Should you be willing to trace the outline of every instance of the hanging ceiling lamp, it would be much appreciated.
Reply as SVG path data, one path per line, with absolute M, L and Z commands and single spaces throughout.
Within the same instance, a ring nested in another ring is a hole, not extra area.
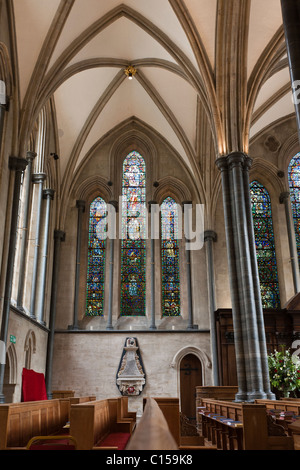
M 133 78 L 137 71 L 136 70 L 133 66 L 129 65 L 124 71 L 128 78 L 129 79 L 131 80 Z

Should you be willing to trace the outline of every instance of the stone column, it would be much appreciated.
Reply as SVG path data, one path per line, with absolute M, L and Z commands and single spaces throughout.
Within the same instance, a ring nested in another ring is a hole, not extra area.
M 44 316 L 45 292 L 47 270 L 48 248 L 49 229 L 50 213 L 50 209 L 51 201 L 54 197 L 54 190 L 50 189 L 45 189 L 43 192 L 43 199 L 46 200 L 45 220 L 44 235 L 44 241 L 42 249 L 41 258 L 41 288 L 39 294 L 38 304 L 39 308 L 38 320 L 41 324 L 45 325 Z
M 114 248 L 116 232 L 116 214 L 118 211 L 118 201 L 110 201 L 109 203 L 111 207 L 109 209 L 110 212 L 109 217 L 110 231 L 111 235 L 110 240 L 110 253 L 109 276 L 109 291 L 108 314 L 108 318 L 106 330 L 113 330 L 112 318 L 113 298 L 113 287 L 114 265 Z
M 150 243 L 151 245 L 151 323 L 149 329 L 154 331 L 157 329 L 155 321 L 155 237 L 152 229 L 154 228 L 152 225 L 152 219 L 150 223 L 151 227 Z M 151 218 L 151 214 L 153 214 L 153 208 L 155 211 L 157 205 L 156 201 L 149 201 L 149 206 L 150 220 Z
M 48 399 L 52 399 L 52 373 L 53 357 L 54 337 L 55 327 L 56 311 L 58 278 L 59 266 L 60 254 L 61 242 L 65 241 L 65 232 L 58 230 L 54 230 L 54 243 L 53 262 L 52 281 L 51 292 L 50 311 L 49 330 L 47 346 L 46 370 L 45 377 L 46 387 Z
M 2 80 L 0 80 L 0 146 L 2 142 L 4 124 L 5 118 L 5 112 L 7 111 L 8 107 L 7 105 L 6 86 L 5 82 Z
M 213 243 L 217 241 L 217 236 L 215 232 L 211 230 L 207 230 L 204 234 L 204 240 L 206 244 L 207 263 L 208 277 L 209 304 L 210 310 L 210 332 L 211 344 L 212 358 L 213 380 L 213 385 L 218 387 L 219 383 L 218 365 L 217 342 L 216 336 L 215 313 L 216 309 L 215 292 L 214 262 L 213 257 Z
M 243 301 L 244 301 L 243 310 L 247 332 L 249 350 L 246 359 L 250 369 L 250 374 L 251 388 L 248 392 L 248 399 L 266 398 L 266 396 L 263 390 L 263 384 L 262 369 L 257 320 L 256 315 L 257 311 L 254 290 L 253 274 L 248 229 L 248 225 L 243 178 L 243 167 L 245 159 L 245 155 L 240 152 L 234 152 L 228 156 L 229 166 L 232 174 L 234 202 L 235 206 L 237 235 L 239 250 L 239 260 L 241 271 L 241 281 Z
M 227 157 L 222 157 L 215 161 L 221 173 L 224 212 L 225 234 L 226 238 L 230 288 L 232 305 L 232 313 L 234 332 L 235 351 L 238 387 L 238 391 L 235 397 L 236 401 L 247 401 L 248 397 L 247 390 L 248 390 L 244 347 L 245 345 L 245 337 L 242 326 L 241 308 L 239 294 L 239 284 L 238 267 L 236 261 L 236 252 L 237 248 L 235 243 L 234 216 L 231 194 L 231 185 Z
M 22 235 L 20 253 L 20 257 L 19 278 L 18 283 L 17 304 L 18 308 L 23 309 L 24 284 L 25 280 L 26 260 L 27 247 L 28 239 L 29 215 L 29 205 L 31 193 L 32 173 L 32 169 L 33 161 L 37 154 L 34 152 L 29 151 L 27 154 L 27 159 L 28 163 L 24 185 L 23 219 Z
M 288 236 L 289 244 L 292 273 L 293 277 L 294 289 L 296 295 L 300 290 L 299 272 L 298 255 L 297 251 L 295 233 L 293 221 L 292 211 L 290 199 L 290 192 L 285 192 L 280 195 L 280 204 L 284 204 L 285 210 L 286 219 Z
M 249 245 L 251 263 L 253 286 L 254 297 L 256 309 L 256 317 L 260 351 L 262 372 L 263 389 L 266 394 L 268 399 L 275 399 L 275 395 L 271 391 L 270 385 L 269 370 L 267 356 L 266 337 L 264 323 L 264 319 L 261 296 L 259 273 L 257 262 L 257 256 L 255 238 L 250 190 L 249 170 L 250 170 L 253 161 L 246 155 L 243 165 L 243 176 L 245 200 L 246 215 L 247 221 Z
M 30 318 L 36 319 L 35 308 L 36 297 L 37 279 L 38 264 L 39 252 L 40 234 L 41 222 L 41 211 L 43 191 L 43 186 L 46 176 L 44 173 L 37 173 L 32 175 L 32 179 L 34 184 L 38 184 L 37 212 L 36 215 L 36 230 L 35 235 L 34 256 L 33 263 L 32 282 L 31 291 L 30 314 Z
M 5 403 L 5 398 L 3 392 L 5 365 L 5 359 L 9 319 L 12 288 L 13 277 L 15 256 L 17 235 L 18 214 L 22 175 L 28 163 L 25 159 L 16 157 L 10 157 L 9 162 L 10 171 L 15 173 L 14 188 L 11 213 L 10 232 L 8 254 L 6 272 L 6 276 L 3 306 L 0 339 L 0 347 L 1 353 L 0 362 L 0 403 Z
M 283 23 L 285 35 L 287 55 L 289 63 L 290 75 L 293 91 L 294 102 L 298 129 L 298 136 L 300 142 L 300 98 L 299 94 L 300 78 L 300 37 L 299 33 L 300 27 L 300 4 L 299 0 L 281 0 L 281 4 Z
M 81 251 L 82 225 L 82 217 L 85 210 L 85 201 L 79 200 L 75 203 L 78 210 L 77 233 L 77 241 L 76 258 L 75 281 L 74 305 L 74 315 L 73 324 L 69 328 L 74 330 L 78 330 L 78 305 L 79 293 L 80 271 Z
M 233 313 L 235 344 L 238 348 L 237 355 L 238 380 L 242 380 L 243 388 L 246 393 L 247 401 L 252 401 L 256 399 L 271 397 L 267 360 L 266 343 L 258 273 L 251 206 L 248 170 L 251 160 L 242 152 L 234 152 L 225 157 L 219 159 L 217 163 L 223 174 L 222 180 L 225 211 L 225 225 L 227 237 L 233 307 Z M 239 354 L 243 354 L 243 363 L 241 366 Z M 239 377 L 239 367 L 244 373 Z

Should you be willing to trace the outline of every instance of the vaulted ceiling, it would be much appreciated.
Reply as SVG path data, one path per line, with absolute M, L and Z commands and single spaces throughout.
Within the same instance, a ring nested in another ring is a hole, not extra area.
M 216 155 L 236 150 L 248 151 L 250 139 L 275 122 L 294 113 L 282 22 L 280 0 L 123 0 L 13 0 L 17 45 L 21 115 L 19 134 L 21 146 L 25 144 L 28 133 L 43 105 L 52 97 L 55 105 L 57 132 L 57 151 L 60 157 L 60 169 L 62 179 L 76 170 L 92 147 L 113 129 L 133 116 L 162 136 L 183 160 L 192 173 L 196 171 L 197 154 L 200 150 L 199 116 L 204 113 L 211 129 Z M 128 80 L 123 71 L 130 64 L 138 70 L 133 80 Z

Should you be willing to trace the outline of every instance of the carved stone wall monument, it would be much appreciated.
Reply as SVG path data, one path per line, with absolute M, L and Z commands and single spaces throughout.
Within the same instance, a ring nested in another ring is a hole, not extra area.
M 130 337 L 126 339 L 119 367 L 117 374 L 117 378 L 116 383 L 122 395 L 129 396 L 137 396 L 141 393 L 146 382 L 145 378 L 145 374 L 139 350 L 138 343 L 136 338 Z

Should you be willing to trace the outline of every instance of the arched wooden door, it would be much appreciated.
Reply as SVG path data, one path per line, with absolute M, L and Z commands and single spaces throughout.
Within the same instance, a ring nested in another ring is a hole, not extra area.
M 202 367 L 199 359 L 193 354 L 188 354 L 183 357 L 180 363 L 180 390 L 181 412 L 193 423 L 195 423 L 196 417 L 196 387 L 202 385 Z

